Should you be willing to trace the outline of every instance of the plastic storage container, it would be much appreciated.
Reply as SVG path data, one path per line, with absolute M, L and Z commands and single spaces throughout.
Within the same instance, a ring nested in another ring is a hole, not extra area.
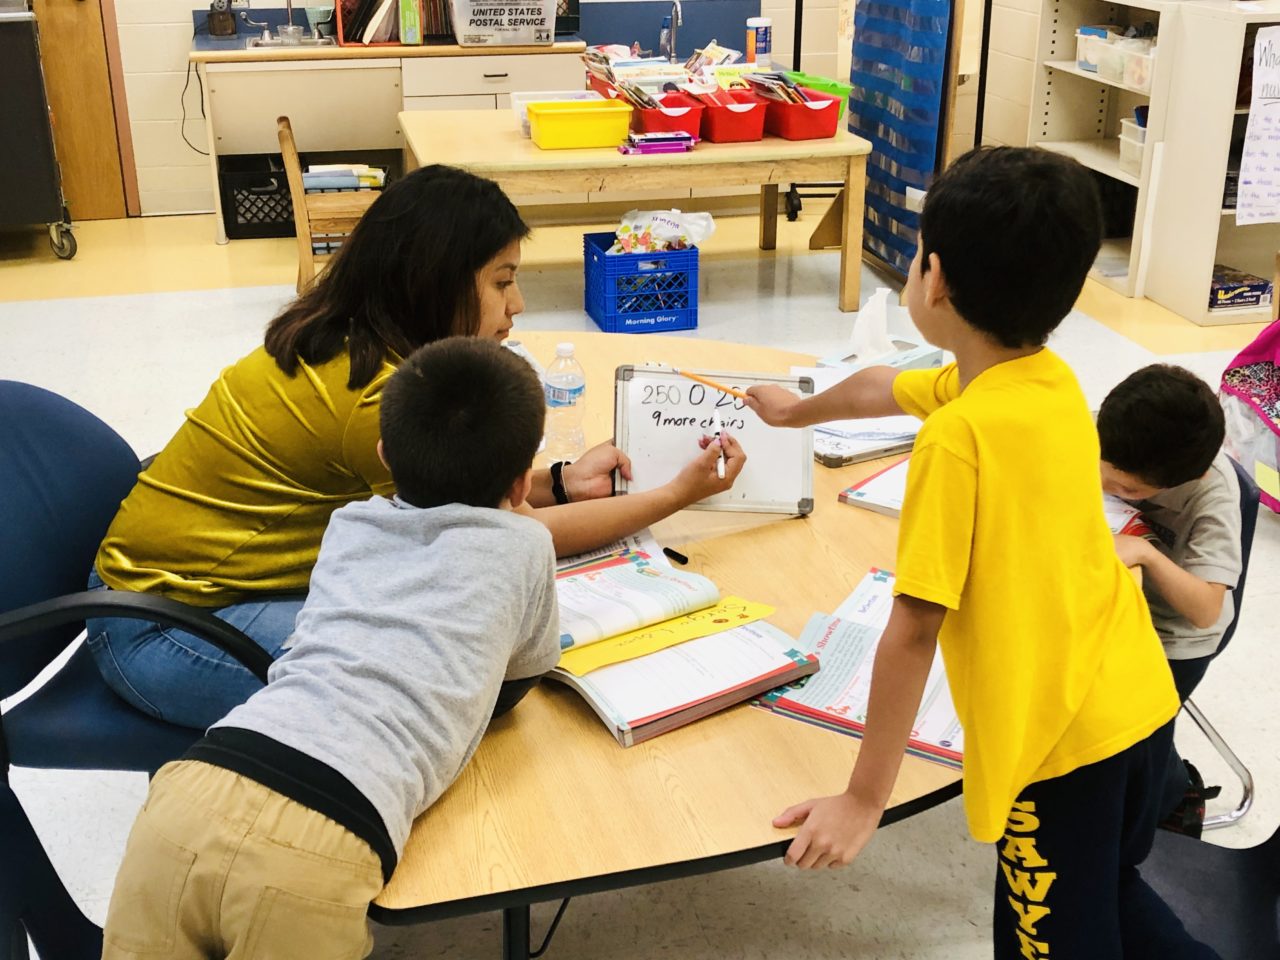
M 673 92 L 655 95 L 661 106 L 655 109 L 633 109 L 631 120 L 631 129 L 638 133 L 666 133 L 680 131 L 685 132 L 696 138 L 700 137 L 704 107 L 702 103 L 683 93 Z
M 1096 45 L 1097 72 L 1100 78 L 1123 84 L 1126 58 L 1124 50 L 1112 43 L 1103 42 Z
M 569 102 L 603 99 L 602 95 L 594 90 L 571 90 L 567 91 L 523 92 L 513 92 L 510 96 L 511 107 L 518 127 L 526 138 L 531 136 L 527 108 L 530 103 Z
M 828 138 L 835 135 L 839 119 L 841 100 L 837 97 L 801 85 L 801 89 L 811 98 L 809 102 L 794 104 L 771 100 L 767 101 L 765 128 L 769 134 L 792 140 L 802 140 Z
M 531 3 L 496 4 L 487 0 L 450 0 L 451 18 L 457 43 L 461 46 L 549 45 L 553 43 L 557 5 L 556 0 L 535 0 Z
M 767 70 L 771 64 L 771 49 L 772 19 L 767 17 L 751 17 L 746 20 L 746 62 L 761 64 Z
M 629 129 L 632 110 L 631 105 L 615 100 L 573 102 L 531 103 L 527 107 L 532 140 L 541 149 L 554 149 L 616 147 L 624 141 Z
M 698 273 L 698 249 L 692 248 L 686 250 L 628 254 L 607 254 L 616 237 L 612 232 L 584 234 L 585 310 L 603 331 L 640 333 L 694 329 L 697 325 Z
M 1144 144 L 1146 135 L 1146 127 L 1140 126 L 1136 120 L 1128 118 L 1121 118 L 1121 136 L 1139 144 Z
M 732 105 L 707 105 L 703 114 L 702 139 L 717 143 L 759 141 L 763 136 L 767 104 L 750 91 L 725 91 L 736 102 Z
M 786 71 L 785 76 L 801 86 L 822 92 L 839 98 L 840 102 L 838 113 L 838 119 L 843 116 L 844 110 L 853 89 L 852 85 L 836 80 L 797 71 Z
M 1119 165 L 1121 170 L 1136 176 L 1140 176 L 1145 148 L 1145 142 L 1122 135 L 1120 139 L 1120 150 Z
M 1109 26 L 1104 25 L 1099 26 L 1083 26 L 1076 30 L 1076 62 L 1079 69 L 1090 72 L 1097 72 L 1099 47 L 1106 44 Z
M 1133 88 L 1146 92 L 1150 90 L 1155 60 L 1155 47 L 1146 52 L 1136 49 L 1124 49 L 1125 60 L 1123 82 Z
M 219 186 L 221 194 L 224 228 L 229 239 L 269 238 L 293 236 L 295 231 L 292 201 L 287 179 L 280 159 L 268 155 L 230 155 L 219 158 Z

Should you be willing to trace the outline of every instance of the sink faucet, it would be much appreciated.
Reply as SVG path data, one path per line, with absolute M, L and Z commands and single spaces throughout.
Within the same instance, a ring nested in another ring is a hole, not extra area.
M 669 37 L 669 61 L 674 64 L 678 62 L 677 51 L 677 28 L 682 25 L 682 15 L 681 0 L 673 0 L 671 11 L 671 23 Z

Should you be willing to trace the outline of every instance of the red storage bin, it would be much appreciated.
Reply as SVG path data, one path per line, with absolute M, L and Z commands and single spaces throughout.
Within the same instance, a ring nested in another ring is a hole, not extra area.
M 656 109 L 634 109 L 632 116 L 632 131 L 639 133 L 656 133 L 685 132 L 696 138 L 700 136 L 704 107 L 700 102 L 683 93 L 674 92 L 656 95 L 662 106 Z
M 618 98 L 618 91 L 612 84 L 598 77 L 594 74 L 588 73 L 587 77 L 589 89 L 593 90 L 598 93 L 605 99 L 609 100 Z
M 841 98 L 805 87 L 800 87 L 809 98 L 809 102 L 795 104 L 768 100 L 765 127 L 766 133 L 792 140 L 829 138 L 835 135 L 839 119 Z
M 735 102 L 734 106 L 706 104 L 702 127 L 702 135 L 705 140 L 717 143 L 759 141 L 763 136 L 767 107 L 767 103 L 750 91 L 725 91 Z

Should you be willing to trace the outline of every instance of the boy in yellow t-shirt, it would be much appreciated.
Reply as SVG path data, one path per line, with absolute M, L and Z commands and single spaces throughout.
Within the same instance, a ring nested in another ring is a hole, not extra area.
M 780 828 L 802 823 L 785 859 L 805 869 L 847 864 L 870 839 L 888 802 L 937 643 L 941 648 L 965 740 L 964 803 L 972 836 L 998 846 L 993 940 L 997 959 L 1116 960 L 1122 956 L 1210 957 L 1141 880 L 1135 868 L 1149 851 L 1178 699 L 1139 586 L 1117 557 L 1097 493 L 1098 436 L 1073 372 L 1043 344 L 1072 307 L 1099 247 L 1102 227 L 1097 190 L 1088 171 L 1065 157 L 1033 149 L 973 150 L 954 164 L 928 191 L 906 293 L 912 318 L 927 340 L 956 354 L 956 362 L 939 370 L 866 369 L 806 401 L 778 387 L 752 388 L 750 406 L 768 423 L 795 427 L 836 419 L 909 413 L 924 419 L 911 462 L 899 537 L 895 604 L 877 655 L 864 739 L 846 792 L 792 806 L 773 821 Z

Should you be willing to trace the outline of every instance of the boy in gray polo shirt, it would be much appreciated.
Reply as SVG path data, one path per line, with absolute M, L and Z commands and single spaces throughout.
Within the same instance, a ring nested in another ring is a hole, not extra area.
M 209 958 L 362 957 L 372 948 L 365 913 L 395 868 L 414 820 L 437 800 L 470 759 L 492 715 L 554 665 L 560 655 L 552 541 L 545 526 L 514 511 L 530 492 L 532 461 L 543 433 L 544 399 L 536 376 L 522 358 L 479 338 L 453 338 L 419 349 L 403 363 L 382 392 L 380 449 L 396 483 L 397 496 L 350 504 L 332 514 L 306 598 L 285 654 L 270 668 L 268 685 L 214 726 L 184 759 L 159 771 L 133 830 L 109 908 L 103 958 Z
M 1143 583 L 1154 625 L 1164 645 L 1179 693 L 1184 702 L 1200 682 L 1236 611 L 1233 593 L 1241 572 L 1241 523 L 1238 480 L 1229 458 L 1221 451 L 1225 419 L 1216 397 L 1207 384 L 1181 367 L 1158 364 L 1139 369 L 1114 388 L 1104 401 L 1098 415 L 1103 489 L 1136 505 L 1158 539 L 1154 542 L 1131 536 L 1117 535 L 1117 549 L 1125 563 L 1143 567 Z M 1171 810 L 1187 792 L 1203 793 L 1198 774 L 1175 755 L 1168 794 Z M 1186 832 L 1198 833 L 1194 810 Z M 1203 798 L 1192 797 L 1203 820 Z

